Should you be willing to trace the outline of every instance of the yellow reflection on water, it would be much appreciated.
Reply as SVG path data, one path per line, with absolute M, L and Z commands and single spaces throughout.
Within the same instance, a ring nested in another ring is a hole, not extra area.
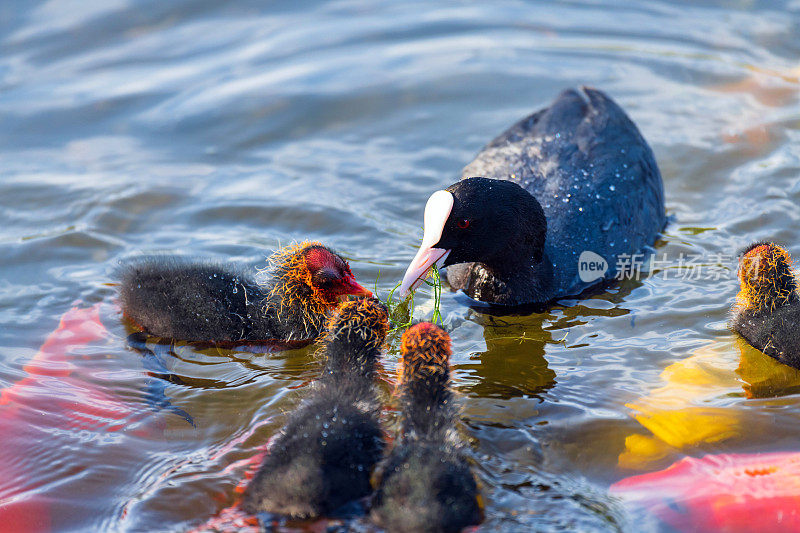
M 625 441 L 625 450 L 618 456 L 619 467 L 631 469 L 645 469 L 667 457 L 703 444 L 719 442 L 741 436 L 745 429 L 743 419 L 744 412 L 740 402 L 729 403 L 731 397 L 759 398 L 779 396 L 800 390 L 800 371 L 782 364 L 753 348 L 738 336 L 714 340 L 695 351 L 693 355 L 666 368 L 660 376 L 665 385 L 651 391 L 647 396 L 625 405 L 633 411 L 632 415 L 650 434 L 630 434 Z

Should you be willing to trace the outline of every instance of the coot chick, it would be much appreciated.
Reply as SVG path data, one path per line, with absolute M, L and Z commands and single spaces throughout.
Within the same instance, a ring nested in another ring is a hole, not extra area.
M 242 508 L 249 513 L 267 512 L 295 518 L 312 518 L 328 514 L 350 501 L 366 496 L 371 492 L 370 478 L 372 470 L 382 456 L 384 443 L 379 421 L 380 407 L 374 387 L 375 369 L 388 328 L 388 314 L 386 308 L 376 299 L 363 299 L 343 304 L 328 326 L 322 343 L 326 361 L 323 374 L 272 444 L 259 470 L 245 491 Z
M 399 294 L 404 297 L 420 283 L 432 266 L 447 267 L 447 280 L 453 289 L 461 289 L 473 299 L 494 304 L 516 305 L 543 304 L 567 295 L 574 295 L 617 275 L 619 260 L 631 257 L 653 244 L 666 222 L 662 179 L 651 149 L 624 111 L 604 93 L 586 87 L 563 92 L 550 107 L 539 111 L 517 123 L 486 146 L 462 172 L 462 180 L 432 195 L 425 206 L 423 240 L 403 279 Z
M 790 257 L 787 251 L 772 242 L 759 242 L 753 244 L 744 250 L 740 258 L 738 274 L 740 282 L 740 291 L 737 296 L 737 301 L 733 308 L 730 323 L 731 328 L 738 332 L 752 346 L 782 363 L 800 369 L 800 298 L 797 291 L 797 281 L 792 270 Z
M 271 275 L 266 283 L 259 283 L 253 275 L 230 266 L 206 262 L 195 262 L 173 257 L 152 257 L 136 261 L 122 268 L 120 298 L 124 315 L 148 334 L 165 338 L 225 344 L 292 341 L 312 341 L 319 336 L 326 318 L 346 295 L 372 296 L 371 292 L 357 283 L 347 262 L 335 252 L 318 242 L 293 245 L 280 249 L 270 257 Z
M 375 523 L 391 532 L 455 532 L 482 521 L 482 510 L 476 481 L 463 451 L 463 444 L 454 425 L 460 412 L 453 404 L 449 381 L 450 338 L 444 331 L 430 323 L 421 323 L 407 330 L 402 339 L 399 389 L 401 404 L 401 428 L 391 452 L 376 474 L 377 489 L 372 506 L 371 516 Z

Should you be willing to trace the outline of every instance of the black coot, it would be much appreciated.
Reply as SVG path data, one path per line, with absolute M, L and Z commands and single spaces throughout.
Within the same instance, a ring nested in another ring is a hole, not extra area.
M 263 283 L 257 282 L 252 273 L 237 270 L 227 265 L 190 261 L 168 256 L 158 256 L 135 261 L 123 267 L 121 275 L 120 299 L 124 315 L 138 327 L 152 335 L 165 338 L 226 344 L 269 342 L 311 342 L 319 336 L 326 318 L 346 295 L 372 296 L 370 292 L 357 283 L 347 262 L 339 255 L 319 243 L 303 243 L 282 248 L 269 259 L 272 266 L 270 278 Z
M 374 386 L 380 350 L 388 330 L 388 317 L 386 308 L 374 298 L 345 303 L 328 325 L 323 342 L 326 364 L 322 377 L 315 383 L 309 395 L 291 415 L 287 424 L 273 442 L 259 470 L 245 491 L 242 508 L 249 513 L 267 512 L 297 518 L 311 518 L 329 514 L 348 502 L 368 495 L 371 491 L 370 478 L 373 468 L 381 458 L 384 444 L 380 423 L 380 407 Z
M 791 260 L 787 251 L 772 242 L 758 242 L 745 249 L 741 255 L 739 267 L 740 291 L 732 311 L 730 323 L 731 328 L 739 333 L 749 344 L 784 364 L 800 369 L 800 298 L 797 291 L 797 281 L 791 267 Z
M 651 149 L 627 114 L 603 92 L 588 88 L 564 91 L 549 108 L 543 109 L 514 125 L 484 148 L 463 171 L 462 180 L 432 195 L 425 208 L 423 244 L 406 272 L 399 294 L 405 295 L 423 279 L 432 265 L 447 266 L 447 279 L 453 289 L 463 289 L 468 296 L 484 302 L 509 305 L 542 304 L 567 295 L 577 295 L 593 285 L 616 276 L 619 262 L 652 246 L 666 222 L 662 179 Z
M 399 389 L 401 405 L 401 427 L 391 452 L 376 472 L 377 487 L 370 516 L 381 527 L 390 532 L 458 532 L 468 526 L 480 523 L 483 516 L 477 484 L 463 450 L 464 446 L 456 428 L 459 411 L 453 403 L 449 372 L 450 338 L 444 331 L 430 323 L 421 323 L 407 330 L 402 339 Z

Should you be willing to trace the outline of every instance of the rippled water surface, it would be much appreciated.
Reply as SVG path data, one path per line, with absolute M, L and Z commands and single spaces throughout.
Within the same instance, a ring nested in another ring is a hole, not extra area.
M 398 2 L 384 1 L 283 2 L 14 0 L 0 3 L 0 383 L 5 388 L 34 372 L 29 363 L 67 310 L 100 304 L 100 320 L 109 332 L 69 354 L 76 369 L 69 379 L 45 378 L 22 399 L 15 458 L 6 468 L 25 479 L 15 491 L 44 502 L 53 530 L 187 530 L 231 503 L 246 460 L 268 441 L 319 371 L 309 348 L 265 355 L 178 347 L 162 357 L 179 384 L 151 377 L 141 354 L 130 349 L 114 303 L 114 272 L 120 261 L 144 252 L 166 251 L 260 264 L 281 243 L 308 238 L 330 243 L 350 258 L 357 278 L 385 294 L 399 280 L 420 239 L 423 204 L 431 192 L 453 182 L 480 147 L 515 121 L 546 104 L 565 88 L 585 84 L 604 89 L 627 110 L 655 151 L 663 175 L 670 222 L 658 247 L 659 264 L 646 280 L 628 280 L 586 299 L 562 301 L 546 313 L 493 318 L 466 307 L 449 292 L 443 300 L 445 323 L 454 340 L 455 387 L 461 392 L 463 418 L 487 504 L 486 530 L 642 530 L 641 515 L 607 494 L 610 485 L 626 476 L 659 469 L 686 455 L 800 449 L 800 377 L 739 342 L 726 328 L 727 312 L 737 290 L 733 253 L 755 239 L 775 239 L 800 256 L 800 4 L 797 0 L 679 1 Z M 82 399 L 120 407 L 86 424 L 64 422 Z M 154 410 L 147 391 L 160 386 L 175 408 Z M 704 412 L 714 414 L 724 438 L 702 437 Z M 418 317 L 431 316 L 430 294 L 424 291 Z M 394 349 L 383 365 L 388 379 L 397 365 Z M 689 268 L 680 256 L 699 255 L 701 268 Z M 195 428 L 178 415 L 177 408 L 194 417 Z

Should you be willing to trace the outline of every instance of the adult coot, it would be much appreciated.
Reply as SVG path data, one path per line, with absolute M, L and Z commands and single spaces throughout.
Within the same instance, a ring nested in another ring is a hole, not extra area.
M 626 113 L 603 92 L 585 87 L 563 92 L 552 105 L 522 120 L 488 144 L 462 172 L 462 180 L 432 195 L 425 206 L 423 243 L 405 274 L 400 290 L 402 297 L 415 288 L 433 265 L 448 266 L 447 279 L 453 289 L 462 289 L 468 296 L 484 302 L 509 305 L 542 304 L 559 297 L 579 294 L 589 287 L 617 275 L 619 264 L 653 243 L 666 222 L 662 179 L 651 149 Z
M 347 262 L 341 256 L 319 243 L 304 243 L 280 249 L 270 257 L 271 277 L 264 284 L 256 281 L 253 275 L 226 265 L 182 260 L 174 257 L 154 257 L 136 261 L 122 268 L 120 298 L 123 312 L 130 321 L 151 335 L 175 339 L 230 344 L 260 342 L 312 341 L 319 336 L 326 318 L 346 295 L 372 296 L 371 292 L 357 283 Z
M 741 335 L 752 346 L 782 363 L 796 368 L 800 368 L 800 302 L 797 290 L 797 282 L 791 267 L 791 259 L 787 251 L 772 242 L 757 242 L 745 249 L 741 255 L 738 274 L 741 288 L 732 311 L 730 326 Z

